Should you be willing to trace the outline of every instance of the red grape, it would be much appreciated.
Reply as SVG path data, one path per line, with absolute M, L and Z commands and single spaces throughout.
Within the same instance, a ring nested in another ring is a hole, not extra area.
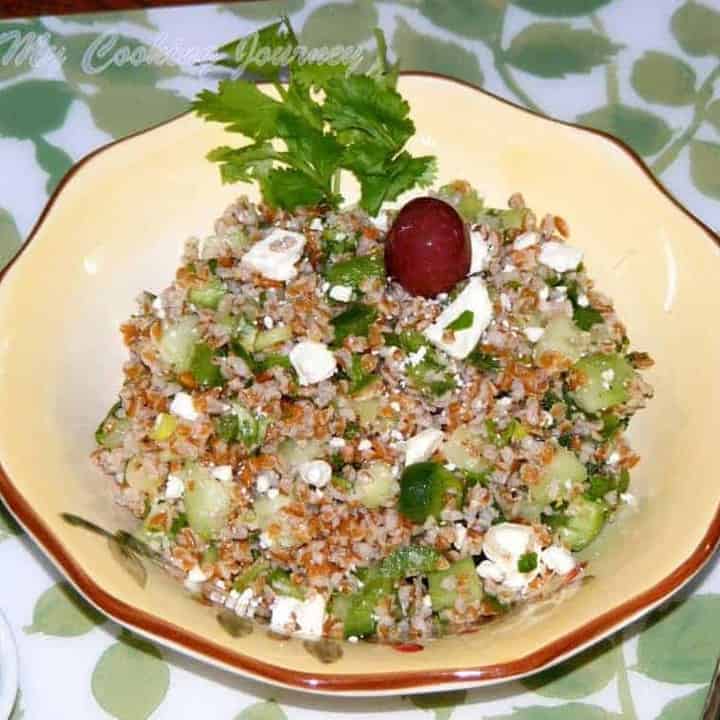
M 449 291 L 469 273 L 471 262 L 471 245 L 466 228 L 460 216 L 452 206 L 441 200 L 429 197 L 420 197 L 410 201 L 399 212 L 388 233 L 385 250 L 385 263 L 388 274 L 396 280 L 410 293 L 427 297 L 433 297 L 440 293 Z

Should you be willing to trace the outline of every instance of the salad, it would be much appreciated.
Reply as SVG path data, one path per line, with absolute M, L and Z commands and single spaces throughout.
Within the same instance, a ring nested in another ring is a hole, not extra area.
M 435 158 L 411 156 L 404 146 L 415 130 L 381 44 L 377 74 L 345 75 L 316 66 L 290 66 L 290 79 L 271 96 L 252 83 L 234 79 L 197 98 L 197 113 L 251 139 L 250 145 L 211 152 L 226 181 L 258 182 L 264 199 L 257 204 L 241 196 L 217 221 L 212 236 L 188 241 L 173 283 L 157 295 L 145 291 L 121 333 L 130 353 L 118 399 L 98 428 L 93 460 L 112 482 L 115 500 L 140 519 L 136 536 L 154 550 L 193 593 L 244 618 L 257 619 L 281 634 L 402 642 L 462 631 L 583 578 L 584 564 L 574 555 L 594 540 L 622 503 L 632 503 L 629 472 L 639 460 L 624 437 L 627 424 L 653 393 L 640 371 L 653 365 L 647 354 L 633 350 L 611 300 L 594 287 L 562 217 L 536 215 L 516 193 L 503 209 L 486 206 L 478 190 L 461 180 L 418 194 L 434 180 Z M 338 191 L 337 172 L 352 172 L 362 187 L 358 205 L 345 204 Z M 284 21 L 262 31 L 273 42 L 295 39 Z M 396 210 L 383 205 L 409 189 L 419 195 Z

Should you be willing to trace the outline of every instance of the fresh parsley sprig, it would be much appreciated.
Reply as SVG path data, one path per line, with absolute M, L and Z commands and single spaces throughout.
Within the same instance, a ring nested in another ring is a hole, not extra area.
M 396 89 L 397 70 L 387 62 L 384 35 L 377 29 L 378 57 L 372 74 L 351 73 L 349 65 L 312 62 L 303 54 L 288 20 L 284 19 L 257 32 L 253 47 L 266 47 L 267 62 L 237 56 L 250 44 L 247 38 L 220 47 L 218 65 L 243 69 L 271 83 L 276 90 L 277 100 L 253 82 L 244 79 L 222 80 L 216 92 L 206 90 L 200 93 L 193 104 L 194 111 L 206 120 L 224 124 L 227 130 L 249 137 L 251 143 L 237 148 L 226 146 L 215 148 L 207 157 L 219 165 L 223 182 L 259 182 L 264 201 L 272 206 L 291 211 L 300 206 L 324 205 L 335 208 L 344 200 L 337 190 L 339 173 L 344 169 L 356 176 L 361 188 L 360 206 L 371 215 L 377 214 L 383 202 L 395 199 L 403 192 L 417 186 L 426 187 L 432 183 L 436 170 L 436 159 L 431 156 L 414 157 L 403 148 L 416 130 L 409 114 L 409 106 Z M 285 68 L 278 67 L 277 58 L 288 60 Z M 279 81 L 287 75 L 286 85 Z

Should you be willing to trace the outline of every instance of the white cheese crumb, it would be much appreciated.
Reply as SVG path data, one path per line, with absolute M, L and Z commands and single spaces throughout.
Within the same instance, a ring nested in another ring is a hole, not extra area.
M 303 234 L 286 230 L 279 228 L 275 228 L 262 240 L 254 244 L 242 258 L 241 263 L 261 274 L 265 278 L 278 281 L 288 281 L 297 276 L 298 272 L 295 266 L 302 256 L 306 238 Z
M 540 239 L 540 234 L 533 231 L 528 231 L 516 237 L 513 244 L 514 250 L 524 250 L 538 243 Z
M 184 483 L 182 479 L 176 475 L 172 474 L 168 474 L 165 492 L 165 498 L 169 500 L 179 499 L 183 496 L 185 489 Z
M 605 390 L 609 390 L 613 381 L 615 376 L 615 371 L 611 368 L 606 369 L 601 372 L 602 385 Z
M 547 285 L 543 285 L 543 286 L 538 292 L 538 297 L 541 301 L 545 302 L 549 298 L 550 290 L 548 286 Z
M 153 301 L 151 305 L 157 317 L 161 319 L 165 319 L 166 315 L 160 296 L 157 296 Z
M 561 273 L 573 270 L 575 270 L 582 260 L 583 256 L 583 250 L 555 241 L 549 241 L 543 244 L 538 258 L 541 263 Z
M 254 594 L 252 588 L 246 588 L 240 595 L 235 604 L 234 610 L 237 615 L 244 616 L 248 616 L 252 617 L 254 613 L 254 607 L 251 605 L 254 598 Z
M 443 432 L 437 429 L 429 428 L 412 437 L 407 440 L 405 451 L 405 464 L 410 465 L 416 463 L 425 461 L 432 456 L 442 443 L 444 436 Z
M 268 498 L 273 499 L 275 499 L 279 494 L 279 490 L 276 488 L 269 488 L 271 489 L 267 490 L 267 494 Z
M 392 401 L 390 404 L 390 408 L 395 412 L 400 412 L 401 408 L 401 407 L 400 403 L 396 401 Z
M 212 468 L 211 473 L 215 478 L 223 482 L 229 482 L 232 480 L 233 472 L 232 466 L 228 465 L 215 466 L 217 467 Z
M 583 307 L 588 307 L 589 305 L 589 300 L 586 294 L 582 293 L 580 294 L 579 294 L 577 298 L 577 302 L 578 306 Z
M 506 311 L 510 311 L 512 309 L 512 305 L 509 297 L 506 293 L 501 293 L 500 296 L 501 307 Z
M 429 340 L 453 357 L 463 359 L 475 348 L 482 334 L 490 323 L 493 316 L 492 304 L 489 297 L 484 282 L 478 277 L 472 277 L 465 288 L 458 296 L 440 315 L 434 324 L 425 329 L 424 334 Z M 452 340 L 445 340 L 446 327 L 466 311 L 472 312 L 472 325 L 467 329 L 454 332 Z
M 470 231 L 471 249 L 471 261 L 470 274 L 475 274 L 485 269 L 490 253 L 490 246 L 480 231 Z
M 199 565 L 195 565 L 189 572 L 187 576 L 187 580 L 192 583 L 202 583 L 207 581 L 208 577 L 202 570 Z
M 273 540 L 266 532 L 262 532 L 258 537 L 258 541 L 262 549 L 269 549 L 273 544 Z
M 289 355 L 290 361 L 297 373 L 300 385 L 306 386 L 320 382 L 329 378 L 335 373 L 337 362 L 333 354 L 324 343 L 313 341 L 302 341 L 294 346 Z
M 410 366 L 414 367 L 421 363 L 427 353 L 427 346 L 423 345 L 417 351 L 409 353 L 408 356 L 407 361 Z
M 498 577 L 502 571 L 504 578 L 501 582 L 508 587 L 517 590 L 523 590 L 541 572 L 541 563 L 539 558 L 534 570 L 527 572 L 519 572 L 518 567 L 518 562 L 523 555 L 530 552 L 535 552 L 539 555 L 539 543 L 532 527 L 515 523 L 504 522 L 491 527 L 487 532 L 483 540 L 483 551 L 488 560 L 498 567 L 500 572 L 493 571 Z M 486 567 L 483 572 L 492 572 Z
M 358 450 L 362 451 L 366 451 L 372 449 L 372 442 L 365 438 L 358 443 Z
M 352 299 L 353 293 L 353 288 L 350 286 L 340 285 L 336 285 L 331 288 L 329 292 L 329 296 L 333 299 L 340 302 L 348 302 Z
M 431 595 L 427 594 L 423 596 L 422 601 L 422 605 L 427 608 L 432 608 L 432 600 Z
M 302 480 L 308 484 L 317 488 L 321 488 L 327 485 L 331 478 L 332 474 L 332 468 L 328 463 L 322 460 L 314 460 L 301 463 L 298 468 L 298 472 Z
M 174 397 L 170 405 L 170 412 L 173 414 L 191 422 L 193 422 L 198 419 L 199 414 L 195 409 L 192 396 L 183 392 L 179 392 Z
M 263 319 L 263 324 L 266 329 L 272 329 L 274 326 L 274 320 L 269 316 L 265 316 Z
M 266 472 L 259 472 L 256 478 L 256 487 L 257 493 L 262 494 L 268 492 L 271 486 L 271 476 Z
M 546 567 L 552 571 L 560 575 L 565 575 L 572 571 L 576 566 L 576 561 L 570 552 L 562 546 L 552 545 L 544 550 L 541 555 L 542 560 Z
M 453 543 L 458 550 L 462 550 L 463 546 L 464 546 L 467 534 L 467 528 L 463 525 L 459 523 L 454 524 L 455 534 L 455 539 Z
M 329 442 L 330 447 L 335 448 L 341 448 L 345 446 L 346 442 L 343 438 L 339 437 L 332 437 Z
M 613 451 L 609 456 L 607 459 L 606 463 L 609 465 L 614 465 L 618 463 L 620 459 L 620 455 L 618 451 Z
M 276 596 L 272 608 L 271 627 L 274 631 L 282 633 L 294 633 L 306 638 L 317 638 L 322 636 L 325 613 L 325 601 L 322 595 L 316 593 L 311 597 L 303 601 L 287 596 Z
M 524 328 L 524 333 L 529 341 L 533 343 L 537 343 L 543 335 L 545 331 L 542 327 L 530 326 Z
M 310 229 L 316 231 L 323 231 L 324 225 L 321 219 L 317 217 L 314 217 L 309 226 Z
M 497 583 L 502 583 L 505 577 L 503 570 L 493 562 L 488 560 L 482 560 L 476 568 L 476 573 L 482 578 L 492 580 Z

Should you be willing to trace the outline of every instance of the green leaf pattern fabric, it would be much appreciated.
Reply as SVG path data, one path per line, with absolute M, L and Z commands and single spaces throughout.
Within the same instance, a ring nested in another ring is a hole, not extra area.
M 617 0 L 294 0 L 259 0 L 221 5 L 0 22 L 0 154 L 13 159 L 0 174 L 0 268 L 13 257 L 52 192 L 75 160 L 103 144 L 185 112 L 194 93 L 218 82 L 189 50 L 220 46 L 284 14 L 290 16 L 301 42 L 312 46 L 350 44 L 369 48 L 376 23 L 384 27 L 392 56 L 399 58 L 401 69 L 442 73 L 469 82 L 531 109 L 607 132 L 631 146 L 682 201 L 713 228 L 720 230 L 720 5 L 714 0 L 672 0 L 656 4 Z M 717 564 L 678 599 L 625 631 L 540 674 L 494 688 L 372 700 L 314 698 L 245 681 L 207 667 L 116 626 L 91 607 L 46 563 L 0 504 L 0 550 L 9 572 L 24 582 L 0 584 L 0 607 L 11 617 L 25 671 L 48 679 L 41 684 L 21 676 L 22 697 L 18 698 L 11 718 L 61 717 L 142 720 L 193 716 L 247 720 L 373 719 L 410 720 L 695 720 L 699 716 L 720 645 L 720 572 Z M 20 61 L 15 43 L 30 36 L 51 43 L 39 62 Z M 129 62 L 154 48 L 153 62 Z M 473 132 L 483 132 L 482 118 L 473 118 Z M 88 59 L 88 48 L 95 43 L 95 55 Z

